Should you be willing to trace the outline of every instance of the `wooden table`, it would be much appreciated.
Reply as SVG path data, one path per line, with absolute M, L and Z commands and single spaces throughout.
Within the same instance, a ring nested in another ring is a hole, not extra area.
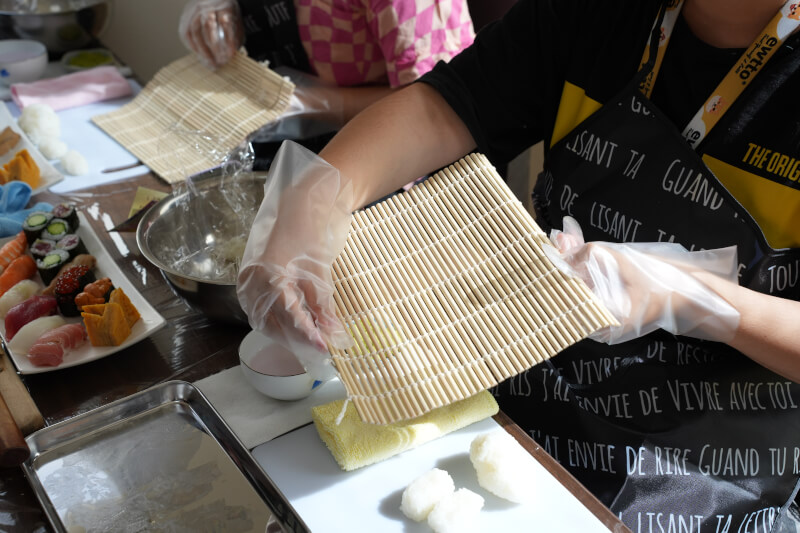
M 110 228 L 126 219 L 139 186 L 169 192 L 170 187 L 150 173 L 133 179 L 75 192 L 65 196 L 43 193 L 36 196 L 35 200 L 56 203 L 64 201 L 74 202 L 86 215 L 107 252 L 117 261 L 121 269 L 140 292 L 167 321 L 166 326 L 146 339 L 113 355 L 90 363 L 52 372 L 21 376 L 48 426 L 163 382 L 177 379 L 192 382 L 238 364 L 237 348 L 248 328 L 211 321 L 175 294 L 158 269 L 140 254 L 134 233 L 107 232 Z M 51 531 L 45 515 L 20 469 L 5 469 L 0 476 L 0 527 L 3 531 L 24 533 Z M 495 419 L 520 442 L 612 531 L 628 531 L 618 519 L 512 421 L 501 413 Z

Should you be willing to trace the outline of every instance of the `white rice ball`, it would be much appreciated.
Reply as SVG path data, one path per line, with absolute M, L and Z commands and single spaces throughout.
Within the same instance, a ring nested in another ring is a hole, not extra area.
M 450 475 L 444 470 L 434 468 L 413 480 L 404 490 L 400 508 L 404 515 L 413 520 L 420 522 L 426 519 L 428 515 L 437 503 L 444 497 L 455 492 L 454 483 Z
M 85 174 L 88 172 L 88 163 L 84 157 L 80 153 L 75 150 L 69 150 L 60 160 L 63 167 L 66 172 L 71 175 L 77 176 Z
M 479 495 L 466 488 L 462 488 L 446 496 L 438 502 L 428 516 L 427 521 L 429 526 L 437 533 L 461 533 L 476 532 L 480 529 L 479 516 L 485 500 Z
M 44 138 L 60 138 L 60 120 L 58 116 L 52 108 L 45 104 L 33 104 L 24 107 L 18 120 L 18 125 L 22 129 L 33 144 L 38 146 Z
M 509 434 L 502 429 L 478 436 L 470 444 L 470 459 L 476 471 L 479 485 L 495 495 L 515 503 L 530 502 L 533 498 L 533 486 L 538 472 L 536 460 Z
M 68 152 L 67 144 L 56 137 L 45 137 L 40 142 L 38 146 L 39 149 L 46 159 L 51 160 L 59 159 Z

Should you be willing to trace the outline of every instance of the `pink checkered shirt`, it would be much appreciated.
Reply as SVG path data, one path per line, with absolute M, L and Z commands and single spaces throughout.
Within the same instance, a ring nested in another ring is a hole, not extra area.
M 473 42 L 475 34 L 465 0 L 295 0 L 300 36 L 313 68 L 320 77 L 341 86 L 388 82 L 393 87 L 408 84 L 432 68 L 437 61 L 450 59 Z

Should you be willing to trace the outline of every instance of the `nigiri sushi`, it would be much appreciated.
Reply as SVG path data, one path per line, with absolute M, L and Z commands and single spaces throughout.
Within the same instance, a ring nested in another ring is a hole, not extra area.
M 23 280 L 32 278 L 36 272 L 36 264 L 32 257 L 28 255 L 21 255 L 12 261 L 3 271 L 0 275 L 0 296 L 6 292 L 19 282 Z
M 0 318 L 4 318 L 11 308 L 27 299 L 37 293 L 40 289 L 40 285 L 36 282 L 32 280 L 23 280 L 16 284 L 0 297 Z
M 12 261 L 24 253 L 28 243 L 24 233 L 22 231 L 17 234 L 15 238 L 0 247 L 0 272 L 6 268 Z
M 57 307 L 57 302 L 55 296 L 41 295 L 34 295 L 11 308 L 6 315 L 4 320 L 5 328 L 5 336 L 6 340 L 11 340 L 22 327 L 32 321 L 40 317 L 55 314 Z
M 48 331 L 56 328 L 65 324 L 65 319 L 57 314 L 52 316 L 40 317 L 23 326 L 16 334 L 12 340 L 8 342 L 8 346 L 11 351 L 17 354 L 27 354 L 30 348 L 38 338 Z
M 46 332 L 35 341 L 28 351 L 28 355 L 32 364 L 36 366 L 57 366 L 61 364 L 65 353 L 81 346 L 87 340 L 87 333 L 84 327 L 81 323 L 76 323 L 72 324 L 66 324 Z

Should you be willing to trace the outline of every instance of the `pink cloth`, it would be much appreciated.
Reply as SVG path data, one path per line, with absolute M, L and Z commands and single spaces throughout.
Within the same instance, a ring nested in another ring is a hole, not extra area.
M 95 102 L 126 96 L 132 93 L 131 85 L 119 72 L 115 66 L 102 66 L 65 75 L 55 78 L 39 80 L 34 82 L 12 84 L 10 88 L 13 100 L 21 110 L 26 106 L 36 103 L 44 103 L 57 110 L 80 106 Z
M 321 78 L 341 86 L 349 86 L 373 83 L 387 83 L 393 87 L 409 84 L 430 69 L 440 60 L 447 61 L 473 42 L 475 35 L 466 0 L 295 0 L 300 36 L 313 68 Z

